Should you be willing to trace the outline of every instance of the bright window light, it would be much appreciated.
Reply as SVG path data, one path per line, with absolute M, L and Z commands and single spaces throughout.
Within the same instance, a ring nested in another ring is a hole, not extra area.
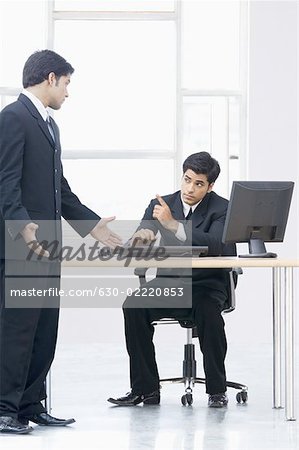
M 240 32 L 239 28 L 240 22 L 240 1 L 188 1 L 186 0 L 182 2 L 182 46 L 183 62 L 182 66 L 183 70 L 183 87 L 190 89 L 238 89 L 240 84 L 239 77 L 239 60 Z
M 28 57 L 35 51 L 45 48 L 46 36 L 45 32 L 46 26 L 45 5 L 45 1 L 30 1 L 0 0 L 0 86 L 22 87 L 22 72 L 24 64 Z
M 78 150 L 86 149 L 111 150 L 159 150 L 174 151 L 176 94 L 175 87 L 176 78 L 175 59 L 175 27 L 173 22 L 103 21 L 57 21 L 55 29 L 55 50 L 65 56 L 75 68 L 69 90 L 70 95 L 56 119 L 63 124 L 63 145 L 65 149 Z
M 72 189 L 75 193 L 79 193 L 81 201 L 100 215 L 107 217 L 115 214 L 119 220 L 137 220 L 141 218 L 150 201 L 157 194 L 164 195 L 173 192 L 175 188 L 173 183 L 174 177 L 173 161 L 169 160 L 147 160 L 133 159 L 129 160 L 123 159 L 87 160 L 82 159 L 78 160 L 64 160 L 63 164 L 65 176 L 68 180 Z

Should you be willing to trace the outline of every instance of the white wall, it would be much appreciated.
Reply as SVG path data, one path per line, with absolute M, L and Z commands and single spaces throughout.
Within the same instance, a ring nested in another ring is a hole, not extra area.
M 297 43 L 297 5 L 295 1 L 253 1 L 250 5 L 249 97 L 248 134 L 249 141 L 248 150 L 248 180 L 294 180 L 297 184 L 294 195 L 285 242 L 266 247 L 282 256 L 299 256 L 299 246 L 298 237 L 299 221 L 298 206 L 299 162 L 297 150 Z M 226 317 L 228 340 L 232 342 L 250 343 L 271 342 L 272 337 L 271 320 L 272 316 L 271 309 L 272 302 L 271 293 L 271 269 L 246 269 L 240 280 L 237 293 L 238 301 L 238 310 Z M 123 342 L 123 325 L 121 310 L 98 309 L 82 310 L 62 310 L 60 326 L 60 343 L 81 342 Z M 184 341 L 184 334 L 174 326 L 167 329 L 166 339 L 178 334 Z M 166 332 L 159 332 L 160 340 Z
M 299 159 L 297 145 L 297 103 L 298 99 L 297 84 L 298 39 L 297 30 L 297 1 L 251 1 L 250 6 L 249 71 L 248 128 L 248 180 L 293 180 L 296 184 L 284 243 L 267 245 L 267 249 L 272 250 L 282 256 L 289 257 L 299 255 L 298 231 L 299 227 L 298 187 L 299 183 Z M 272 339 L 271 316 L 270 269 L 246 269 L 240 280 L 238 292 L 239 303 L 238 310 L 228 319 L 232 322 L 229 330 L 230 339 L 252 342 L 268 342 Z M 298 270 L 295 275 L 298 279 Z

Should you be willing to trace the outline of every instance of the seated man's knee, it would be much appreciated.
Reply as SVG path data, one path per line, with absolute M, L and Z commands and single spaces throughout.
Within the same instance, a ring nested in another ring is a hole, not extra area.
M 210 319 L 208 318 L 216 318 L 218 317 L 222 319 L 222 313 L 223 307 L 221 303 L 216 301 L 213 299 L 206 297 L 205 298 L 201 298 L 199 299 L 195 302 L 193 302 L 193 311 L 195 316 L 199 316 L 208 320 Z
M 141 315 L 145 314 L 145 308 L 140 307 L 140 303 L 137 298 L 134 298 L 134 296 L 129 296 L 131 297 L 127 297 L 122 307 L 124 316 L 127 317 L 133 317 L 131 316 L 138 317 L 136 316 Z

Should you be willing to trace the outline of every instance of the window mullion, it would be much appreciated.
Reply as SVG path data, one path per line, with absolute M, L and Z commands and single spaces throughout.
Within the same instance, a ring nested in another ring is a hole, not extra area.
M 136 20 L 140 21 L 144 20 L 149 21 L 170 21 L 176 19 L 176 12 L 152 12 L 154 13 L 146 12 L 126 12 L 93 11 L 57 11 L 53 10 L 53 19 L 56 20 L 123 20 L 127 21 L 128 20 L 132 21 Z M 50 0 L 51 2 L 54 0 Z
M 132 151 L 124 149 L 119 151 L 120 150 L 101 150 L 91 149 L 87 150 L 85 149 L 81 151 L 79 150 L 70 150 L 64 149 L 62 155 L 63 159 L 127 159 L 172 159 L 176 156 L 174 151 L 163 150 L 159 151 L 154 150 L 144 151 Z

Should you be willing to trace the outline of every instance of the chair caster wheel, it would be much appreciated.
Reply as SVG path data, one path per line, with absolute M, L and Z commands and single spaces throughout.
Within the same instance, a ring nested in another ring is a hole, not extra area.
M 188 393 L 184 395 L 181 398 L 181 402 L 183 406 L 186 406 L 188 404 L 190 407 L 193 403 L 193 399 L 192 394 Z
M 245 391 L 240 391 L 242 392 L 238 392 L 236 396 L 236 399 L 238 403 L 242 403 L 240 402 L 246 403 L 248 399 L 248 393 Z

